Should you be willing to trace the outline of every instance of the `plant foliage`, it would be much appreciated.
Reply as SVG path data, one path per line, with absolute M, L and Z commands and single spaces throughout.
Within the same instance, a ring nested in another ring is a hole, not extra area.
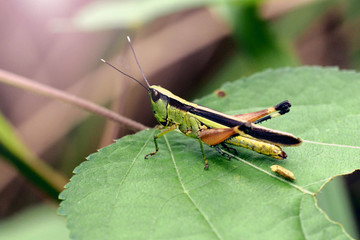
M 65 215 L 73 238 L 78 239 L 267 239 L 344 239 L 350 238 L 341 225 L 332 221 L 318 206 L 316 195 L 326 183 L 336 176 L 350 173 L 360 168 L 358 140 L 360 133 L 360 115 L 357 95 L 360 91 L 359 74 L 348 71 L 340 71 L 334 68 L 302 67 L 270 70 L 225 85 L 220 89 L 226 93 L 226 97 L 220 97 L 214 93 L 195 102 L 231 114 L 235 114 L 258 110 L 278 103 L 287 98 L 293 105 L 291 111 L 286 115 L 264 123 L 263 125 L 275 129 L 292 133 L 306 140 L 334 145 L 321 145 L 305 142 L 300 147 L 286 148 L 288 159 L 283 161 L 275 160 L 248 150 L 237 148 L 239 154 L 229 161 L 209 147 L 204 148 L 210 163 L 210 171 L 204 171 L 202 157 L 197 141 L 176 132 L 170 133 L 159 139 L 160 152 L 148 160 L 144 160 L 144 155 L 154 150 L 153 136 L 158 130 L 150 129 L 125 137 L 89 156 L 87 160 L 74 170 L 75 174 L 60 197 L 63 201 L 59 210 L 60 214 Z M 296 181 L 290 183 L 271 172 L 270 166 L 274 164 L 279 164 L 292 171 L 296 177 Z

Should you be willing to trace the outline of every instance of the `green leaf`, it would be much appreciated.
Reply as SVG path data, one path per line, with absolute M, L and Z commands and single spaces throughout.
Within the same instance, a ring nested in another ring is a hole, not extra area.
M 284 161 L 275 160 L 245 149 L 237 148 L 239 154 L 229 161 L 207 145 L 205 150 L 210 166 L 209 171 L 205 171 L 199 146 L 196 140 L 186 137 L 180 133 L 172 132 L 159 139 L 159 153 L 145 161 L 144 155 L 154 150 L 153 136 L 158 130 L 151 129 L 127 136 L 89 156 L 88 160 L 75 169 L 75 174 L 60 197 L 63 201 L 59 210 L 60 214 L 65 215 L 73 238 L 80 239 L 169 239 L 177 238 L 188 239 L 350 239 L 341 225 L 332 221 L 318 206 L 316 196 L 323 186 L 335 176 L 349 173 L 360 168 L 359 154 L 360 147 L 348 147 L 358 145 L 360 115 L 358 110 L 359 74 L 330 68 L 303 67 L 266 71 L 221 87 L 227 96 L 221 98 L 214 93 L 195 102 L 230 114 L 241 113 L 262 109 L 286 99 L 291 101 L 293 105 L 290 113 L 263 124 L 274 129 L 289 132 L 306 140 L 338 145 L 321 145 L 305 142 L 300 147 L 286 148 L 288 159 Z M 289 182 L 272 173 L 269 167 L 274 164 L 279 164 L 294 172 L 297 181 Z

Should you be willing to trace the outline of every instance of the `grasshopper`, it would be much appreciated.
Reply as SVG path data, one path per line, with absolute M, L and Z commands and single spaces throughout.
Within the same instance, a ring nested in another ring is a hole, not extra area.
M 136 81 L 148 92 L 153 112 L 156 119 L 164 128 L 159 134 L 154 136 L 155 151 L 146 155 L 145 159 L 156 154 L 159 150 L 157 139 L 170 132 L 177 129 L 187 136 L 198 139 L 205 164 L 203 169 L 209 169 L 209 164 L 204 151 L 203 143 L 215 148 L 220 154 L 230 159 L 230 155 L 224 152 L 220 147 L 236 152 L 234 148 L 229 147 L 227 144 L 238 146 L 249 149 L 261 154 L 267 155 L 276 159 L 285 159 L 287 156 L 280 146 L 297 146 L 301 144 L 302 140 L 289 133 L 274 130 L 256 125 L 269 119 L 288 113 L 291 106 L 290 102 L 286 100 L 272 107 L 258 111 L 249 113 L 234 115 L 229 115 L 185 100 L 175 95 L 169 91 L 159 86 L 150 85 L 140 65 L 130 39 L 128 36 L 129 43 L 137 64 L 146 83 L 146 85 L 102 59 L 101 60 L 124 75 Z

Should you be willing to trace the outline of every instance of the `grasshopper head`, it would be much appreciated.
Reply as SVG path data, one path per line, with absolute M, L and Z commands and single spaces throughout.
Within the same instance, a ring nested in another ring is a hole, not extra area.
M 169 91 L 159 86 L 154 86 L 154 85 L 149 88 L 149 93 L 151 104 L 153 111 L 155 117 L 160 124 L 165 125 L 166 125 L 167 121 L 167 109 L 168 101 L 167 92 L 171 93 Z

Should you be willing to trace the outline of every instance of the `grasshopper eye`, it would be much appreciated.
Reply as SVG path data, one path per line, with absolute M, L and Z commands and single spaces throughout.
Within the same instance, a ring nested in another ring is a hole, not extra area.
M 159 100 L 160 97 L 160 93 L 157 91 L 153 89 L 149 90 L 151 91 L 151 97 L 154 102 L 157 102 L 155 101 Z

